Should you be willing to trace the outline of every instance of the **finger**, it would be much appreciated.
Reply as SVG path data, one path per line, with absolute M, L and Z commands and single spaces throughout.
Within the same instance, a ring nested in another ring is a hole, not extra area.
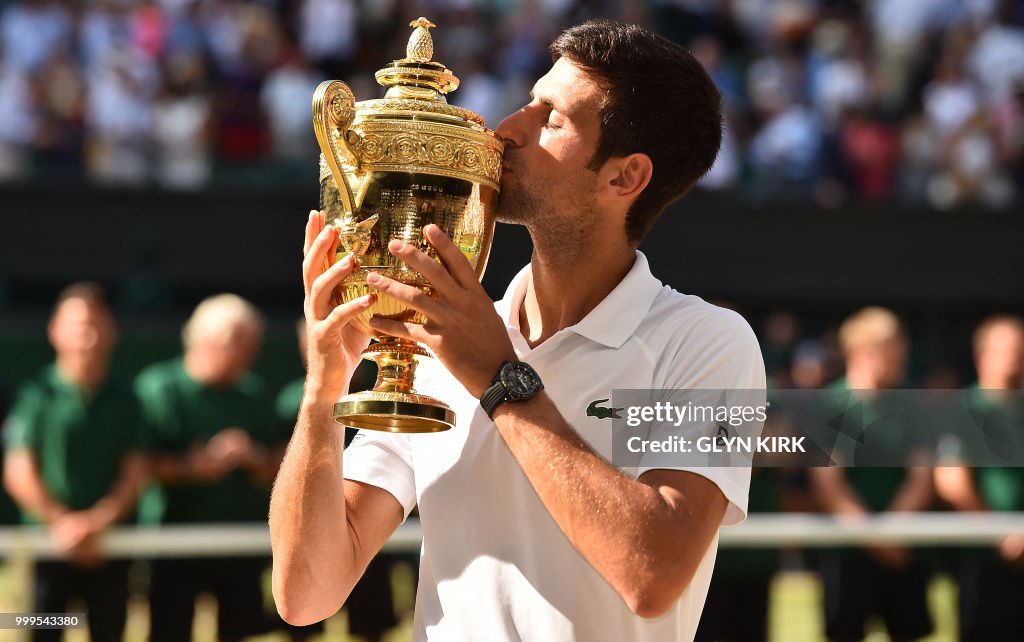
M 347 303 L 338 306 L 334 308 L 321 325 L 322 330 L 326 335 L 334 337 L 340 336 L 343 329 L 357 316 L 373 305 L 377 298 L 377 294 L 371 293 L 357 298 Z
M 456 287 L 460 287 L 444 267 L 439 263 L 411 244 L 407 244 L 398 239 L 393 239 L 388 246 L 389 251 L 395 256 L 417 271 L 430 282 L 433 287 L 443 296 L 450 296 Z
M 310 247 L 322 228 L 322 219 L 316 210 L 311 210 L 306 223 L 303 250 L 303 257 L 308 254 Z
M 374 272 L 370 272 L 367 276 L 367 282 L 370 287 L 387 294 L 430 318 L 435 320 L 440 316 L 441 308 L 434 299 L 427 294 L 420 288 L 402 283 Z
M 422 325 L 373 316 L 369 321 L 370 326 L 381 333 L 422 343 L 428 344 L 429 335 L 425 331 Z
M 479 287 L 479 280 L 472 266 L 469 261 L 445 233 L 435 224 L 429 224 L 424 229 L 424 233 L 428 241 L 437 252 L 447 270 L 458 284 L 465 288 Z
M 309 305 L 315 321 L 323 319 L 329 314 L 332 307 L 331 298 L 335 288 L 345 278 L 353 272 L 354 262 L 351 256 L 346 256 L 326 270 L 314 280 L 309 293 Z
M 336 229 L 330 226 L 322 229 L 315 238 L 308 252 L 303 261 L 303 281 L 306 294 L 309 294 L 311 286 L 318 276 L 322 275 L 330 247 L 336 240 Z

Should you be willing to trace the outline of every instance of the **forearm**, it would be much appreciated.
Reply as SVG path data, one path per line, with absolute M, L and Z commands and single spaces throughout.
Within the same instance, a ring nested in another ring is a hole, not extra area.
M 926 510 L 931 504 L 933 496 L 933 490 L 931 480 L 931 468 L 925 467 L 913 467 L 907 469 L 905 480 L 898 489 L 887 510 L 895 512 L 914 512 Z
M 121 472 L 110 493 L 99 500 L 90 510 L 96 518 L 100 528 L 105 528 L 131 513 L 135 508 L 139 493 L 147 473 L 147 464 L 144 456 L 136 454 L 128 457 L 122 465 Z
M 45 487 L 32 454 L 25 450 L 10 453 L 5 460 L 4 477 L 4 487 L 21 509 L 35 516 L 46 524 L 52 523 L 68 512 L 68 508 L 53 497 Z
M 346 598 L 362 569 L 356 569 L 356 557 L 350 535 L 341 466 L 344 446 L 344 430 L 332 418 L 330 401 L 304 400 L 293 435 L 281 464 L 271 497 L 269 520 L 273 557 L 273 592 L 279 610 L 289 622 L 314 622 L 333 614 Z
M 150 463 L 150 469 L 153 477 L 163 485 L 175 485 L 185 483 L 192 480 L 192 467 L 187 454 L 159 453 L 152 457 Z
M 811 470 L 814 493 L 819 503 L 825 511 L 837 515 L 852 516 L 865 515 L 870 512 L 861 499 L 849 484 L 840 468 L 835 467 L 817 468 Z
M 610 584 L 636 613 L 656 615 L 684 590 L 706 549 L 706 545 L 699 551 L 687 551 L 677 536 L 680 529 L 678 510 L 656 488 L 621 473 L 594 452 L 564 420 L 548 397 L 543 393 L 529 402 L 504 404 L 495 412 L 495 421 L 499 431 L 546 508 L 573 545 Z M 706 538 L 709 545 L 714 532 Z

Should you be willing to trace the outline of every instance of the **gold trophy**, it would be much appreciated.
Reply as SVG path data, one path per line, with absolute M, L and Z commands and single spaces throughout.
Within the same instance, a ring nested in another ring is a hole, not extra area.
M 413 245 L 439 260 L 422 233 L 425 226 L 434 222 L 455 242 L 481 278 L 492 240 L 503 150 L 502 142 L 478 114 L 446 103 L 445 94 L 457 88 L 460 81 L 444 65 L 433 61 L 433 45 L 429 28 L 436 26 L 424 18 L 415 20 L 405 56 L 376 72 L 377 82 L 387 88 L 384 99 L 356 102 L 349 87 L 341 81 L 325 81 L 313 94 L 313 125 L 322 154 L 320 161 L 320 205 L 328 223 L 339 230 L 340 245 L 332 263 L 352 254 L 357 267 L 335 291 L 336 302 L 347 302 L 374 291 L 365 280 L 370 270 L 433 294 L 431 285 L 420 274 L 391 255 L 386 246 L 394 238 Z M 418 343 L 376 332 L 367 323 L 372 315 L 415 323 L 425 323 L 425 317 L 392 297 L 378 292 L 377 301 L 354 322 L 376 340 L 362 355 L 377 362 L 378 378 L 372 390 L 345 395 L 333 408 L 336 421 L 353 427 L 404 433 L 440 432 L 454 426 L 455 414 L 444 402 L 414 391 L 414 374 L 418 360 L 430 357 L 429 351 Z

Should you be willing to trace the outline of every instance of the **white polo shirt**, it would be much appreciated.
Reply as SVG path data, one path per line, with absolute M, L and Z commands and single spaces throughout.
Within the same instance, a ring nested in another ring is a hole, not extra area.
M 362 430 L 344 454 L 343 477 L 377 486 L 393 494 L 408 514 L 418 502 L 424 537 L 414 624 L 414 640 L 510 642 L 595 641 L 692 641 L 714 567 L 718 538 L 709 546 L 693 580 L 671 611 L 656 619 L 639 618 L 561 532 L 480 404 L 434 359 L 421 364 L 416 377 L 417 390 L 445 401 L 456 412 L 457 424 L 451 431 L 408 436 Z M 610 399 L 614 388 L 686 389 L 765 389 L 765 372 L 757 341 L 747 322 L 735 313 L 662 285 L 650 272 L 646 258 L 638 251 L 634 266 L 613 291 L 578 324 L 562 330 L 532 350 L 519 331 L 519 312 L 531 273 L 528 265 L 515 277 L 496 309 L 506 324 L 518 357 L 535 368 L 560 413 L 597 452 L 611 460 L 611 421 L 586 414 L 594 400 Z M 716 483 L 730 502 L 722 525 L 736 524 L 745 518 L 750 471 L 747 467 L 690 468 Z M 623 471 L 635 477 L 650 469 L 641 463 Z

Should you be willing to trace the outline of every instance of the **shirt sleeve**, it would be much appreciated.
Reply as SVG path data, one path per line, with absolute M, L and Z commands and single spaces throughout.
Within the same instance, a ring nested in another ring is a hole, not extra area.
M 403 507 L 403 522 L 415 506 L 417 501 L 411 444 L 407 435 L 364 430 L 360 430 L 344 450 L 342 470 L 344 479 L 361 482 L 381 488 L 391 494 Z
M 684 440 L 694 449 L 698 439 L 714 441 L 727 437 L 743 437 L 756 441 L 763 427 L 763 414 L 758 417 L 757 408 L 763 413 L 766 397 L 766 379 L 763 361 L 757 339 L 747 322 L 737 313 L 708 305 L 710 311 L 684 342 L 679 343 L 674 357 L 668 361 L 656 381 L 662 400 L 680 408 L 687 406 L 716 408 L 716 413 L 694 413 L 684 420 L 655 421 L 650 425 L 649 440 L 656 441 L 673 439 Z M 751 472 L 751 455 L 734 453 L 688 454 L 649 452 L 640 457 L 636 476 L 655 469 L 681 470 L 698 474 L 716 484 L 729 502 L 722 523 L 723 527 L 738 524 L 746 518 Z M 724 407 L 731 413 L 744 416 L 724 416 L 719 412 Z
M 12 407 L 3 424 L 2 435 L 4 446 L 7 451 L 22 449 L 36 450 L 38 446 L 39 435 L 38 416 L 44 405 L 43 396 L 38 388 L 34 385 L 25 384 L 19 391 Z

